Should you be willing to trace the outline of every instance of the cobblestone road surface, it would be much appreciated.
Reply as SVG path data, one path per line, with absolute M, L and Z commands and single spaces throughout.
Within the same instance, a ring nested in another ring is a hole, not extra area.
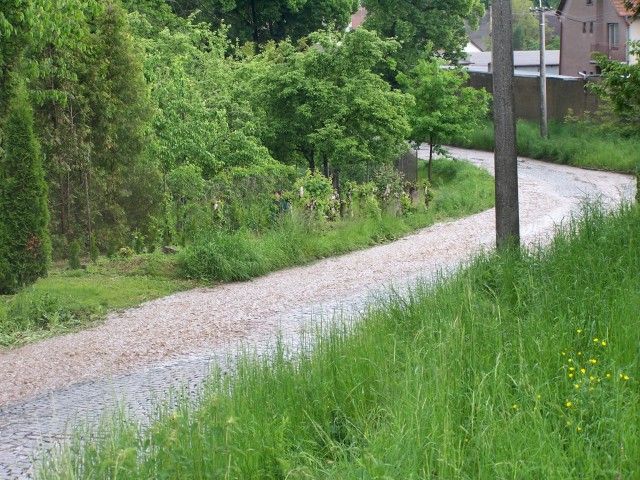
M 279 334 L 288 345 L 295 345 L 302 329 L 310 327 L 319 319 L 331 319 L 336 312 L 355 318 L 373 295 L 383 294 L 392 285 L 401 289 L 420 278 L 429 279 L 440 270 L 454 268 L 480 250 L 494 245 L 494 210 L 432 226 L 396 242 L 274 273 L 251 281 L 178 293 L 108 317 L 103 324 L 91 329 L 0 353 L 0 478 L 27 478 L 32 475 L 34 458 L 67 437 L 73 427 L 79 424 L 95 424 L 96 420 L 120 403 L 142 421 L 149 416 L 156 401 L 164 399 L 172 388 L 186 388 L 195 395 L 212 365 L 227 365 L 242 347 L 266 354 Z M 630 176 L 572 168 L 520 158 L 519 165 L 522 237 L 528 243 L 549 237 L 555 225 L 569 217 L 584 199 L 598 197 L 612 205 L 635 194 L 634 181 Z M 452 154 L 493 171 L 493 159 L 490 153 L 451 148 Z

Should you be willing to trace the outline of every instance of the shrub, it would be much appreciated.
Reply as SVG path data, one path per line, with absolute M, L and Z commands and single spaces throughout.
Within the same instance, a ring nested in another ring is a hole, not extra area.
M 47 201 L 47 188 L 39 145 L 33 130 L 33 114 L 24 85 L 20 83 L 12 90 L 13 96 L 9 103 L 5 129 L 4 148 L 4 158 L 0 158 L 0 256 L 3 260 L 0 264 L 0 293 L 11 293 L 26 285 L 33 283 L 37 278 L 46 275 L 50 261 L 51 251 L 51 242 L 48 229 L 49 216 Z
M 338 201 L 335 195 L 331 181 L 319 172 L 315 172 L 307 171 L 306 175 L 300 178 L 295 182 L 292 194 L 294 206 L 311 218 L 318 220 L 322 220 L 335 218 L 337 214 Z
M 68 263 L 70 269 L 75 270 L 81 268 L 81 262 L 80 258 L 81 246 L 80 241 L 76 239 L 76 240 L 72 241 L 69 246 Z

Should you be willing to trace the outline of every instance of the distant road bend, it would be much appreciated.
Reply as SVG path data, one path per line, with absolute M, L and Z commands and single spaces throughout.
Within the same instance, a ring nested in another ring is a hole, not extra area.
M 432 226 L 395 242 L 273 273 L 250 281 L 197 289 L 168 296 L 125 311 L 111 314 L 103 324 L 93 328 L 0 353 L 0 478 L 26 478 L 32 472 L 32 454 L 66 437 L 72 427 L 80 422 L 91 422 L 122 400 L 132 413 L 143 418 L 149 413 L 155 399 L 162 398 L 171 387 L 185 386 L 196 392 L 212 363 L 222 363 L 242 346 L 261 352 L 267 351 L 280 331 L 285 342 L 296 344 L 302 326 L 320 317 L 330 318 L 333 311 L 357 312 L 371 295 L 383 293 L 389 286 L 402 287 L 420 278 L 432 278 L 439 270 L 455 268 L 479 250 L 492 248 L 494 241 L 494 210 L 489 210 L 469 217 Z M 523 240 L 529 242 L 548 237 L 556 224 L 569 218 L 584 199 L 597 197 L 612 205 L 634 197 L 635 183 L 631 176 L 586 170 L 521 158 L 519 163 L 521 229 Z M 493 153 L 451 148 L 454 156 L 493 171 Z

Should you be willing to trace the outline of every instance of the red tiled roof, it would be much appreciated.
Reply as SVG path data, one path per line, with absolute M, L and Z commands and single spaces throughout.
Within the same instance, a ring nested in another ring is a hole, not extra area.
M 617 11 L 620 16 L 633 16 L 635 12 L 631 9 L 626 6 L 627 1 L 623 0 L 611 0 L 611 2 Z M 638 0 L 633 0 L 631 3 L 637 7 L 640 3 Z
M 354 30 L 355 29 L 361 26 L 366 18 L 367 11 L 364 7 L 360 7 L 358 11 L 354 14 L 352 15 L 351 20 L 351 26 Z
M 627 2 L 626 0 L 610 0 L 612 4 L 620 16 L 632 16 L 635 14 L 634 10 L 630 9 L 626 6 Z M 563 11 L 566 4 L 566 0 L 561 0 L 560 4 L 558 8 L 558 13 L 561 13 Z M 640 0 L 631 0 L 631 4 L 635 6 L 636 9 L 640 7 Z

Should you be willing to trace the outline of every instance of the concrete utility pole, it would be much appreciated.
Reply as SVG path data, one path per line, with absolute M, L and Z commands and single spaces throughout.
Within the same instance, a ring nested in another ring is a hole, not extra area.
M 493 68 L 494 127 L 495 137 L 495 177 L 496 209 L 496 241 L 498 249 L 513 245 L 519 245 L 520 241 L 516 135 L 513 82 L 514 67 L 513 62 L 513 41 L 511 0 L 494 0 L 492 8 L 493 40 L 492 58 Z
M 548 125 L 547 102 L 546 67 L 546 20 L 545 13 L 551 9 L 542 5 L 542 0 L 539 0 L 539 6 L 531 9 L 534 12 L 539 13 L 540 27 L 540 70 L 539 74 L 540 88 L 540 135 L 544 138 L 548 137 Z

